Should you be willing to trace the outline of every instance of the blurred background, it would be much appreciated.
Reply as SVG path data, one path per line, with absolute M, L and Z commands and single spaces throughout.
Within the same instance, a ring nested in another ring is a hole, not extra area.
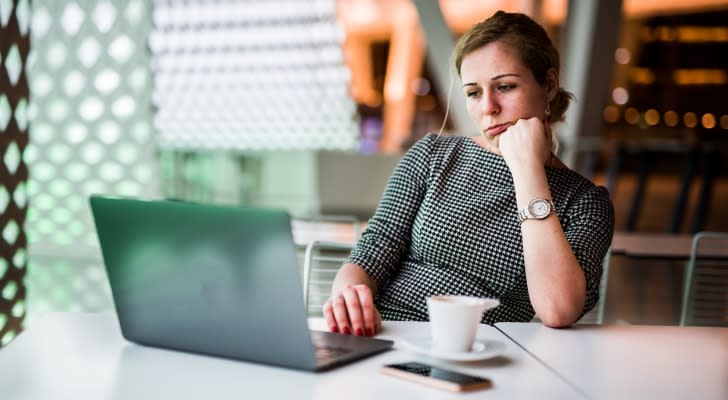
M 562 85 L 578 97 L 560 131 L 560 157 L 574 169 L 609 189 L 617 212 L 617 231 L 689 235 L 702 230 L 728 231 L 726 148 L 728 129 L 728 0 L 657 1 L 475 0 L 68 0 L 0 0 L 0 323 L 0 346 L 8 343 L 34 316 L 51 311 L 110 311 L 113 307 L 87 201 L 90 193 L 283 208 L 293 213 L 296 239 L 301 246 L 317 237 L 317 225 L 342 221 L 364 224 L 374 211 L 388 177 L 404 151 L 429 132 L 469 136 L 477 133 L 468 118 L 448 60 L 455 40 L 473 24 L 501 9 L 526 13 L 544 25 L 562 53 Z M 636 260 L 612 258 L 606 320 L 633 323 L 675 324 L 679 315 L 684 261 Z

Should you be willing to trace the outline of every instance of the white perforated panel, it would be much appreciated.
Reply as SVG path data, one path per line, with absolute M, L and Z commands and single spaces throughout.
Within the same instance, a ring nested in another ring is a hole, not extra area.
M 149 43 L 154 56 L 153 66 L 155 75 L 154 103 L 158 110 L 155 121 L 162 148 L 195 149 L 267 150 L 278 149 L 356 149 L 359 135 L 356 105 L 348 91 L 349 71 L 344 63 L 341 45 L 343 34 L 335 19 L 335 0 L 318 0 L 186 1 L 160 0 L 155 2 L 154 27 Z
M 94 0 L 74 1 L 34 0 L 31 37 L 33 45 L 28 72 L 32 102 L 30 106 L 30 143 L 24 158 L 30 167 L 29 194 L 31 199 L 26 228 L 29 239 L 28 312 L 38 313 L 50 310 L 107 310 L 111 303 L 100 257 L 93 223 L 88 205 L 88 196 L 93 193 L 153 197 L 159 193 L 158 165 L 152 123 L 150 55 L 146 44 L 151 27 L 151 4 L 142 0 Z

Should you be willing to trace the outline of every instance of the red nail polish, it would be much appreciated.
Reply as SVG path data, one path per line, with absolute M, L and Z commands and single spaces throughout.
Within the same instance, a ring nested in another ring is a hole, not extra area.
M 362 336 L 363 334 L 363 332 L 361 328 L 357 328 L 355 331 L 356 336 Z
M 344 326 L 342 329 L 342 333 L 346 335 L 349 335 L 351 332 L 348 326 Z
M 330 329 L 330 331 L 334 333 L 338 333 L 339 331 L 338 326 L 332 326 Z
M 374 336 L 373 329 L 369 328 L 367 328 L 366 331 L 367 336 Z

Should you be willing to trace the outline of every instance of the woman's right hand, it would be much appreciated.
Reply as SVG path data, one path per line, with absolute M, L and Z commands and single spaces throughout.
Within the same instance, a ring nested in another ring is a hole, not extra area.
M 374 305 L 373 297 L 371 289 L 366 284 L 352 284 L 345 287 L 331 296 L 323 305 L 323 314 L 327 324 L 331 332 L 339 332 L 343 334 L 353 334 L 357 336 L 374 336 L 381 328 L 381 317 L 378 311 Z

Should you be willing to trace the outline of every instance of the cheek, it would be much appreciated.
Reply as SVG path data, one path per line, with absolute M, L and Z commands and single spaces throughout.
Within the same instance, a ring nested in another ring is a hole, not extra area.
M 479 119 L 478 106 L 476 102 L 472 101 L 466 100 L 466 107 L 467 111 L 473 120 L 477 121 Z
M 528 103 L 524 104 L 524 111 L 532 117 L 543 117 L 544 112 L 545 108 L 543 99 L 539 97 L 528 99 Z

